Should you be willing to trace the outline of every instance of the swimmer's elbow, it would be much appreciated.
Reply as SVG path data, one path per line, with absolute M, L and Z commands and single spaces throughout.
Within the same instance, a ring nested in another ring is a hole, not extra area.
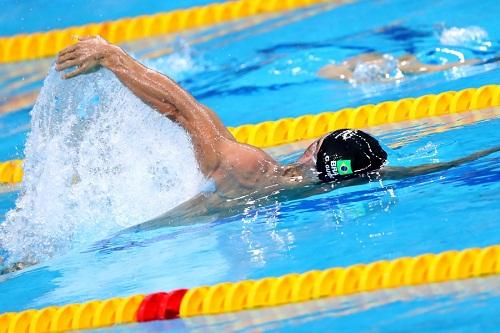
M 170 103 L 163 101 L 157 101 L 159 102 L 153 104 L 154 109 L 159 113 L 168 118 L 172 121 L 178 123 L 182 122 L 182 117 L 181 113 L 179 113 L 176 107 L 175 107 Z
M 183 126 L 188 123 L 195 120 L 195 116 L 197 105 L 192 103 L 180 103 L 174 104 L 169 100 L 165 98 L 161 98 L 151 103 L 153 107 L 156 111 L 170 119 L 170 120 L 179 124 Z

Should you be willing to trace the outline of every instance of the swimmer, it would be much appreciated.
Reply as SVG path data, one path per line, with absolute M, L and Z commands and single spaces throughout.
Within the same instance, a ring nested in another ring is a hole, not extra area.
M 363 131 L 352 129 L 341 129 L 327 134 L 313 142 L 296 162 L 284 165 L 279 163 L 263 150 L 253 146 L 237 142 L 216 114 L 197 100 L 168 77 L 145 67 L 117 46 L 110 44 L 100 37 L 80 38 L 78 43 L 63 50 L 58 55 L 56 69 L 61 71 L 76 67 L 62 76 L 67 79 L 104 67 L 113 72 L 123 84 L 148 105 L 184 128 L 191 137 L 198 165 L 185 165 L 186 173 L 199 167 L 205 177 L 215 185 L 213 190 L 202 193 L 161 216 L 132 228 L 134 230 L 144 230 L 167 226 L 182 225 L 201 222 L 200 217 L 213 220 L 240 213 L 250 205 L 265 205 L 271 202 L 297 199 L 329 191 L 342 187 L 366 183 L 372 180 L 395 180 L 445 170 L 499 151 L 500 146 L 484 150 L 450 162 L 429 164 L 413 167 L 390 167 L 386 165 L 387 154 L 376 139 Z M 0 255 L 0 274 L 13 272 L 35 264 L 31 262 L 16 263 L 4 268 Z
M 157 111 L 184 128 L 191 137 L 198 165 L 186 165 L 186 172 L 198 167 L 206 178 L 214 183 L 214 190 L 209 193 L 203 193 L 155 220 L 164 220 L 171 216 L 179 224 L 185 224 L 184 218 L 205 214 L 216 207 L 225 214 L 237 212 L 248 202 L 265 198 L 265 200 L 295 199 L 345 186 L 365 183 L 373 179 L 399 179 L 444 170 L 498 151 L 500 147 L 485 150 L 451 162 L 430 164 L 416 167 L 386 167 L 387 154 L 376 139 L 363 131 L 351 129 L 341 129 L 325 135 L 313 142 L 296 162 L 290 164 L 282 165 L 263 150 L 253 146 L 237 142 L 214 112 L 199 102 L 188 92 L 167 76 L 154 71 L 142 65 L 120 48 L 109 43 L 100 37 L 80 38 L 78 43 L 67 48 L 59 53 L 56 65 L 58 71 L 74 69 L 62 75 L 67 79 L 104 67 L 113 72 L 124 85 L 143 101 Z
M 414 55 L 408 54 L 396 58 L 389 55 L 383 55 L 376 53 L 367 53 L 350 58 L 338 64 L 330 64 L 323 67 L 318 71 L 318 76 L 328 79 L 355 82 L 393 81 L 403 78 L 403 74 L 420 74 L 437 72 L 447 70 L 456 67 L 478 63 L 479 59 L 473 59 L 439 65 L 425 64 L 419 61 Z

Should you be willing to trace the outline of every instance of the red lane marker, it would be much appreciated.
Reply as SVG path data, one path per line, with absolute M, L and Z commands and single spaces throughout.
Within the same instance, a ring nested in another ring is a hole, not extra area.
M 161 319 L 171 319 L 178 318 L 179 314 L 180 307 L 182 300 L 188 289 L 180 289 L 169 292 L 167 297 L 162 298 L 162 300 L 157 308 L 158 310 L 157 316 Z
M 164 319 L 159 317 L 158 313 L 158 308 L 159 304 L 164 302 L 168 297 L 169 299 L 169 294 L 164 292 L 160 292 L 152 294 L 145 297 L 141 303 L 137 312 L 137 322 L 143 322 Z

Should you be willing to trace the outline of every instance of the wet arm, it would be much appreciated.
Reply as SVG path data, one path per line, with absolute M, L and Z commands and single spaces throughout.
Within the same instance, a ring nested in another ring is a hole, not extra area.
M 415 176 L 422 175 L 445 170 L 449 169 L 494 153 L 500 151 L 500 146 L 488 149 L 477 152 L 465 157 L 448 162 L 440 163 L 427 164 L 419 166 L 413 167 L 384 167 L 377 172 L 384 179 L 391 179 L 395 180 Z
M 326 65 L 319 70 L 317 74 L 319 76 L 327 79 L 348 81 L 352 79 L 354 69 L 358 64 L 363 62 L 380 61 L 383 57 L 383 55 L 373 52 L 362 54 L 349 58 L 342 62 L 338 64 L 330 64 Z
M 458 67 L 466 65 L 471 65 L 480 61 L 477 59 L 469 59 L 462 62 L 457 62 L 441 64 L 439 65 L 425 64 L 421 62 L 413 55 L 406 55 L 399 58 L 399 66 L 401 70 L 405 73 L 413 74 L 424 73 L 428 73 L 442 71 L 447 70 L 454 67 Z
M 352 79 L 352 70 L 349 69 L 346 65 L 340 64 L 341 65 L 328 64 L 323 67 L 318 71 L 317 75 L 320 77 L 333 80 L 339 80 L 348 81 L 348 80 Z
M 215 169 L 219 160 L 218 153 L 220 142 L 234 139 L 224 126 L 219 118 L 209 109 L 198 102 L 189 93 L 168 77 L 144 66 L 129 55 L 119 47 L 108 43 L 100 37 L 80 38 L 80 42 L 65 49 L 58 56 L 56 68 L 60 71 L 73 67 L 77 68 L 65 74 L 63 78 L 70 78 L 80 74 L 87 73 L 100 66 L 106 67 L 114 73 L 122 83 L 130 89 L 135 95 L 158 112 L 184 127 L 191 137 L 194 145 L 201 168 L 204 173 L 209 173 Z
M 110 45 L 110 50 L 109 55 L 103 60 L 102 65 L 110 70 L 136 95 L 159 112 L 185 127 L 188 132 L 193 129 L 193 124 L 203 128 L 205 135 L 211 132 L 215 135 L 221 135 L 232 139 L 232 137 L 215 113 L 200 103 L 196 101 L 192 95 L 167 76 L 152 70 L 144 66 L 129 55 L 120 48 L 116 46 Z

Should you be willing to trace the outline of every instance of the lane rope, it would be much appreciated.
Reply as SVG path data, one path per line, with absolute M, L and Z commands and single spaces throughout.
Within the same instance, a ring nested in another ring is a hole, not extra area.
M 276 306 L 318 299 L 386 289 L 474 278 L 500 274 L 500 244 L 483 248 L 471 248 L 460 251 L 448 251 L 437 254 L 425 254 L 414 257 L 404 257 L 392 260 L 385 260 L 345 267 L 339 267 L 322 270 L 314 270 L 299 274 L 294 273 L 276 277 L 269 277 L 257 280 L 248 280 L 222 283 L 211 286 L 202 286 L 189 289 L 179 289 L 168 292 L 159 292 L 147 295 L 135 295 L 104 300 L 95 300 L 84 303 L 5 313 L 0 315 L 0 333 L 23 332 L 35 333 L 97 328 L 121 324 L 226 313 L 259 308 Z
M 10 160 L 12 161 L 0 162 L 0 184 L 16 184 L 22 182 L 23 176 L 23 171 L 22 160 Z
M 470 88 L 459 91 L 449 91 L 436 94 L 430 94 L 415 98 L 405 98 L 400 100 L 383 102 L 375 105 L 369 104 L 353 108 L 347 108 L 332 112 L 326 112 L 315 115 L 305 115 L 295 118 L 287 118 L 274 121 L 267 121 L 261 123 L 228 128 L 238 141 L 263 148 L 270 147 L 302 140 L 316 138 L 335 130 L 345 128 L 364 128 L 412 120 L 459 113 L 488 108 L 500 105 L 500 85 L 486 85 L 478 88 Z
M 30 34 L 22 34 L 6 37 L 0 37 L 0 63 L 37 59 L 56 55 L 59 51 L 74 43 L 76 36 L 100 35 L 112 43 L 120 43 L 134 41 L 142 38 L 151 37 L 193 29 L 207 27 L 218 24 L 261 14 L 272 13 L 296 9 L 327 2 L 333 2 L 330 0 L 237 0 L 178 10 L 168 12 L 121 19 L 106 22 L 90 24 Z
M 290 143 L 306 139 L 316 138 L 335 130 L 343 128 L 365 128 L 411 120 L 415 120 L 437 116 L 467 112 L 491 107 L 500 106 L 500 85 L 486 85 L 478 88 L 470 88 L 459 91 L 449 91 L 438 94 L 430 94 L 415 98 L 406 98 L 396 101 L 387 101 L 375 105 L 371 104 L 365 105 L 355 108 L 347 108 L 332 112 L 326 112 L 315 115 L 305 115 L 295 118 L 286 118 L 274 121 L 268 121 L 256 124 L 250 124 L 228 128 L 237 141 L 264 148 Z M 0 163 L 0 183 L 15 184 L 22 181 L 23 172 L 21 160 Z

